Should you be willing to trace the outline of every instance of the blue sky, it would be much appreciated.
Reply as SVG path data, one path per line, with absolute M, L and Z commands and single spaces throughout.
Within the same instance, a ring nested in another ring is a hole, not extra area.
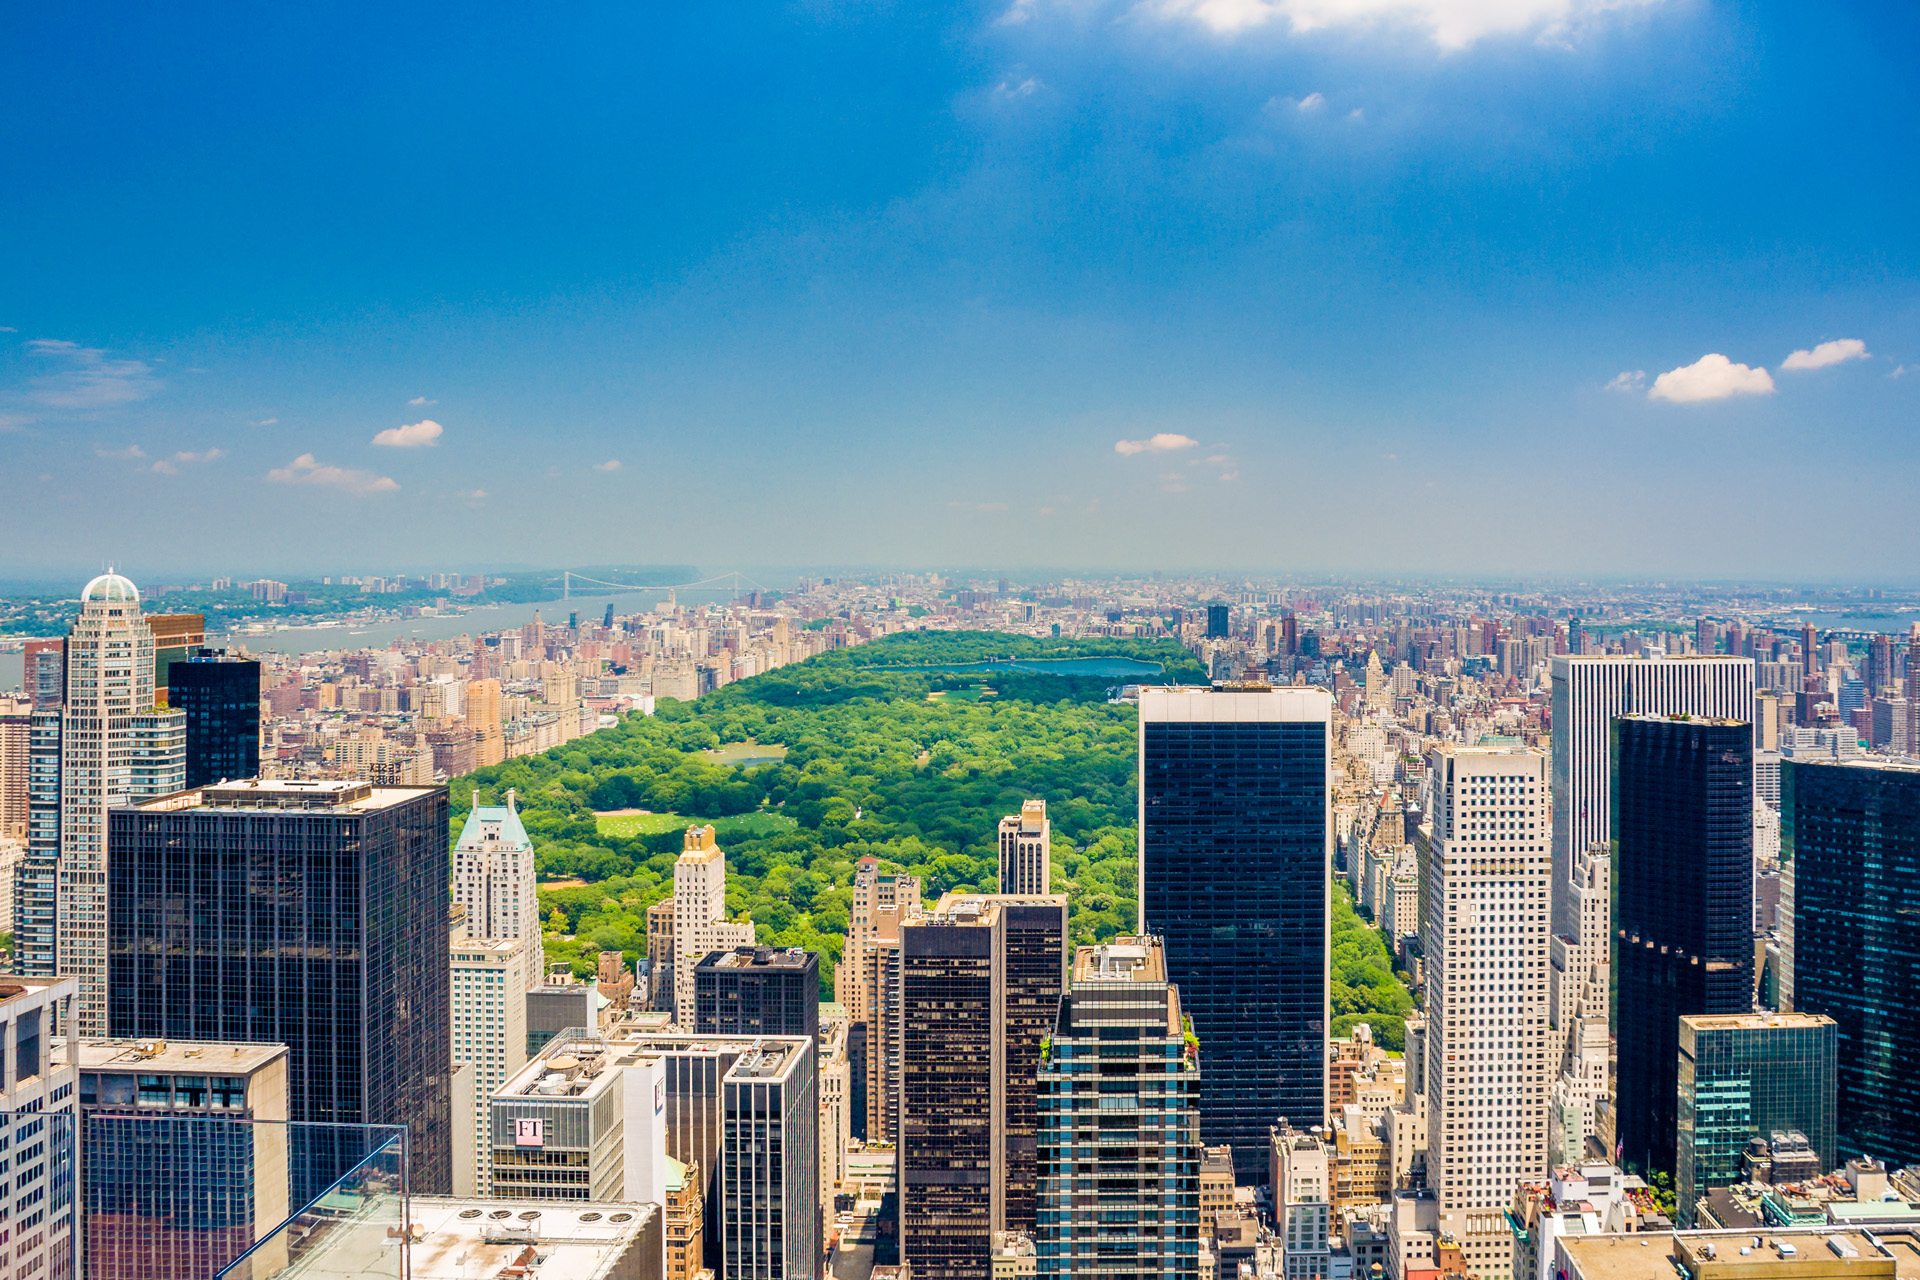
M 872 564 L 1805 577 L 1912 577 L 1920 372 L 1919 21 L 1910 5 L 1796 6 L 1676 0 L 1004 0 L 955 5 L 817 0 L 720 6 L 10 7 L 0 22 L 0 372 L 0 572 L 79 573 L 111 557 L 137 574 L 355 572 L 504 563 Z

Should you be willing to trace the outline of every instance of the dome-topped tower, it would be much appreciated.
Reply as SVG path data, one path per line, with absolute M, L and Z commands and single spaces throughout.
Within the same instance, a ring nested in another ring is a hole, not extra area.
M 129 579 L 114 572 L 110 568 L 107 572 L 92 579 L 83 590 L 81 597 L 82 605 L 92 602 L 113 603 L 138 603 L 140 597 L 136 586 Z

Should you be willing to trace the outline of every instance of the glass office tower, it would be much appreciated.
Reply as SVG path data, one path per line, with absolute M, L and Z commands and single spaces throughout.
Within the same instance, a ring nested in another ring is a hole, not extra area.
M 1142 689 L 1139 710 L 1140 930 L 1163 937 L 1168 980 L 1177 986 L 1204 1056 L 1199 1101 L 1203 1143 L 1233 1146 L 1237 1180 L 1255 1184 L 1264 1178 L 1270 1127 L 1281 1117 L 1302 1130 L 1326 1124 L 1326 1047 L 1328 1032 L 1330 829 L 1327 783 L 1331 697 L 1323 689 L 1223 687 Z
M 449 808 L 445 787 L 376 788 L 365 782 L 258 780 L 184 792 L 111 811 L 109 824 L 108 945 L 111 1035 L 144 1039 L 286 1043 L 288 1047 L 288 1118 L 334 1126 L 405 1125 L 415 1190 L 439 1195 L 451 1191 L 451 1009 L 447 945 Z M 330 1170 L 325 1153 L 300 1153 L 295 1167 Z
M 194 657 L 169 667 L 168 705 L 186 713 L 186 787 L 193 788 L 220 781 L 248 779 L 259 774 L 260 722 L 260 662 L 232 657 L 201 649 Z
M 1795 1130 L 1807 1136 L 1824 1172 L 1835 1167 L 1836 1025 L 1829 1017 L 1805 1014 L 1751 1014 L 1690 1016 L 1679 1019 L 1677 1190 L 1677 1220 L 1684 1229 L 1696 1226 L 1696 1202 L 1711 1189 L 1744 1181 L 1741 1157 L 1751 1139 Z
M 1920 1161 L 1920 1076 L 1911 1068 L 1911 1048 L 1920 1041 L 1920 768 L 1868 763 L 1816 763 L 1789 759 L 1782 763 L 1781 857 L 1792 878 L 1791 922 L 1782 910 L 1792 1009 L 1826 1015 L 1837 1023 L 1838 1154 L 1843 1158 L 1869 1153 L 1892 1168 Z
M 1675 1170 L 1677 1023 L 1683 1015 L 1742 1014 L 1752 1010 L 1752 732 L 1747 721 L 1680 715 L 1628 715 L 1615 719 L 1612 746 L 1614 1021 L 1617 1049 L 1617 1141 L 1627 1165 L 1642 1172 Z

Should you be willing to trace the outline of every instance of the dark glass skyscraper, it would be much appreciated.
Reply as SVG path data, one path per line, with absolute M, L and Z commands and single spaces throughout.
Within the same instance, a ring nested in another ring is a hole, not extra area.
M 197 656 L 169 667 L 168 705 L 186 712 L 186 787 L 195 788 L 222 781 L 254 778 L 259 772 L 260 724 L 260 663 L 237 658 L 200 650 Z
M 1207 608 L 1207 638 L 1226 638 L 1230 633 L 1230 607 L 1224 604 L 1209 604 Z
M 445 787 L 376 788 L 361 782 L 263 780 L 191 791 L 111 811 L 109 817 L 108 942 L 110 1035 L 139 1038 L 284 1043 L 288 1046 L 288 1110 L 292 1121 L 407 1125 L 413 1187 L 433 1195 L 451 1191 L 451 1016 L 446 924 L 449 896 L 449 809 Z
M 1752 1008 L 1752 730 L 1747 721 L 1684 716 L 1636 715 L 1615 719 L 1611 755 L 1613 836 L 1614 1020 L 1617 1048 L 1617 1140 L 1629 1167 L 1673 1174 L 1676 1160 L 1678 1020 L 1683 1015 L 1745 1014 Z
M 1237 1178 L 1254 1184 L 1265 1174 L 1269 1129 L 1281 1117 L 1300 1130 L 1326 1124 L 1330 842 L 1327 779 L 1331 698 L 1325 691 L 1306 689 L 1142 689 L 1139 708 L 1140 929 L 1164 939 L 1168 981 L 1176 985 L 1201 1046 L 1200 1117 L 1204 1143 L 1233 1145 Z
M 695 1033 L 706 1035 L 806 1035 L 819 1042 L 819 955 L 799 948 L 747 947 L 709 953 L 695 969 Z
M 1789 960 L 1781 999 L 1797 1012 L 1828 1015 L 1837 1023 L 1838 1155 L 1870 1154 L 1893 1168 L 1920 1161 L 1920 1076 L 1911 1068 L 1911 1047 L 1920 1041 L 1920 768 L 1852 763 L 1823 764 L 1789 759 L 1781 763 L 1781 856 L 1790 873 L 1793 909 L 1782 911 Z

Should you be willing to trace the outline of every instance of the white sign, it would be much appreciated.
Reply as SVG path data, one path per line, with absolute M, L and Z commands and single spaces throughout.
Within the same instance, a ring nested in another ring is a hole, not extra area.
M 515 1119 L 515 1147 L 544 1147 L 544 1118 Z

